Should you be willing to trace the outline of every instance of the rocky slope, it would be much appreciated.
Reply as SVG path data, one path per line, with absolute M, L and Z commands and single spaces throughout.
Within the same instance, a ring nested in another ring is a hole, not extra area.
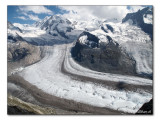
M 17 27 L 8 22 L 8 47 L 7 51 L 8 67 L 8 93 L 25 101 L 35 104 L 42 102 L 45 105 L 56 106 L 71 112 L 65 112 L 66 114 L 70 113 L 76 114 L 75 112 L 83 111 L 87 114 L 86 112 L 109 114 L 122 114 L 125 112 L 135 113 L 144 103 L 152 98 L 152 73 L 152 38 L 152 14 L 151 9 L 146 8 L 135 13 L 131 13 L 126 16 L 121 23 L 120 23 L 115 20 L 109 20 L 101 21 L 93 19 L 89 21 L 79 21 L 66 19 L 61 15 L 56 15 L 44 18 L 43 20 L 37 22 L 33 25 L 28 25 L 22 29 L 17 26 Z M 22 107 L 8 107 L 11 111 L 16 112 L 13 110 L 22 111 L 26 105 L 39 111 L 39 108 L 27 103 L 18 105 Z M 151 79 L 136 77 L 136 76 L 146 77 Z M 27 113 L 29 111 L 23 111 Z
M 126 15 L 126 16 L 122 21 L 122 23 L 129 21 L 130 23 L 131 24 L 139 26 L 142 30 L 150 35 L 152 41 L 153 39 L 153 26 L 152 22 L 153 16 L 152 17 L 153 13 L 153 12 L 152 8 L 146 7 L 148 8 L 145 8 L 134 13 L 130 13 Z
M 39 46 L 35 46 L 28 43 L 20 36 L 18 34 L 20 31 L 22 34 L 22 30 L 21 30 L 10 23 L 8 21 L 8 34 L 7 51 L 7 64 L 8 68 L 7 71 L 8 75 L 10 75 L 18 70 L 22 69 L 24 67 L 34 63 L 38 61 L 42 58 L 42 51 L 40 47 Z
M 7 47 L 8 51 L 7 49 L 7 56 L 8 62 L 7 60 L 8 68 L 8 73 L 7 71 L 8 75 L 9 75 L 13 73 L 19 69 L 23 68 L 24 67 L 34 63 L 38 61 L 42 58 L 42 52 L 39 46 L 35 46 L 27 43 L 28 42 L 22 41 L 18 41 L 14 43 L 9 43 L 8 41 Z
M 93 30 L 88 31 L 84 31 L 78 38 L 71 52 L 73 57 L 77 62 L 83 66 L 97 71 L 114 73 L 121 74 L 134 75 L 148 78 L 153 79 L 152 66 L 152 37 L 153 33 L 152 16 L 152 9 L 148 8 L 145 8 L 135 13 L 131 13 L 127 14 L 125 18 L 122 21 L 122 23 L 120 23 L 104 21 L 100 26 Z
M 100 43 L 99 45 L 99 38 L 94 35 L 93 35 L 88 32 L 83 32 L 79 37 L 75 45 L 72 49 L 71 54 L 72 52 L 72 57 L 82 65 L 91 69 L 94 70 L 102 72 L 108 72 L 120 74 L 135 75 L 136 73 L 135 68 L 135 64 L 136 64 L 134 60 L 130 58 L 127 54 L 122 51 L 118 43 L 114 42 L 110 36 L 105 36 L 110 39 L 108 43 Z

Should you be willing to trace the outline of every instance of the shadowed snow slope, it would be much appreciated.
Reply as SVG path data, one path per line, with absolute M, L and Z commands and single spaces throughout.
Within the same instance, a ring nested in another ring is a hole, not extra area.
M 152 81 L 145 79 L 119 76 L 115 75 L 100 73 L 101 72 L 96 72 L 80 67 L 73 60 L 73 65 L 77 65 L 78 66 L 71 66 L 69 62 L 70 60 L 71 62 L 71 58 L 69 55 L 69 49 L 67 50 L 66 51 L 67 45 L 65 44 L 61 45 L 56 45 L 51 47 L 46 47 L 46 54 L 44 58 L 39 62 L 30 66 L 26 67 L 23 71 L 19 73 L 19 75 L 24 77 L 24 79 L 41 89 L 45 92 L 55 96 L 80 102 L 96 106 L 109 108 L 117 110 L 131 113 L 135 113 L 143 104 L 147 102 L 152 98 L 152 94 L 143 91 L 139 92 L 125 91 L 120 91 L 112 90 L 106 87 L 101 87 L 103 86 L 92 84 L 94 83 L 89 83 L 77 81 L 70 77 L 61 73 L 61 66 L 64 59 L 65 59 L 65 67 L 70 71 L 76 74 L 80 74 L 87 75 L 91 77 L 95 78 L 99 77 L 105 80 L 111 77 L 112 76 L 113 81 L 121 81 L 122 79 L 126 82 L 145 85 L 151 85 Z M 79 70 L 75 70 L 74 68 L 75 67 Z

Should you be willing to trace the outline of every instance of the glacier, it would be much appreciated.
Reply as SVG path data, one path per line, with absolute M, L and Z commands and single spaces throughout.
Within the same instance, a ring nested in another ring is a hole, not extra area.
M 64 45 L 47 46 L 46 49 L 45 53 L 46 53 L 45 57 L 39 62 L 25 68 L 21 72 L 17 73 L 24 78 L 26 80 L 37 87 L 45 92 L 58 97 L 72 100 L 83 103 L 89 104 L 95 106 L 104 107 L 129 113 L 135 113 L 144 103 L 149 101 L 152 97 L 152 94 L 144 91 L 138 92 L 113 90 L 106 87 L 104 87 L 100 85 L 94 85 L 96 84 L 89 82 L 91 83 L 77 81 L 66 75 L 62 74 L 61 69 L 61 67 L 64 57 L 66 62 L 70 60 L 68 54 L 68 49 L 66 53 L 67 44 L 62 44 Z M 110 74 L 104 73 L 99 73 L 94 71 L 86 70 L 86 68 L 82 68 L 81 66 L 75 67 L 80 70 L 71 70 L 72 66 L 75 63 L 71 64 L 68 63 L 64 65 L 68 65 L 69 71 L 82 75 L 81 74 L 85 75 L 85 74 L 90 77 L 94 77 L 106 80 L 112 76 L 113 80 L 115 79 L 115 81 L 123 80 L 132 84 L 137 83 L 144 85 L 152 85 L 152 81 L 151 80 L 132 77 L 127 77 L 123 76 L 113 75 L 107 76 Z
M 130 57 L 136 61 L 136 72 L 139 74 L 153 74 L 152 67 L 152 61 L 153 47 L 151 39 L 149 35 L 143 31 L 139 26 L 133 25 L 133 21 L 123 22 L 125 23 L 118 22 L 105 21 L 101 21 L 93 19 L 90 21 L 80 21 L 72 20 L 70 24 L 69 19 L 62 18 L 64 16 L 54 16 L 48 17 L 47 17 L 31 26 L 27 25 L 22 25 L 17 23 L 13 24 L 15 27 L 11 26 L 8 30 L 8 34 L 15 37 L 20 36 L 26 41 L 30 44 L 38 45 L 43 46 L 45 56 L 38 62 L 29 66 L 23 68 L 21 67 L 13 70 L 12 74 L 17 74 L 24 78 L 28 82 L 47 93 L 58 97 L 95 106 L 108 108 L 128 113 L 136 113 L 143 104 L 150 101 L 153 97 L 151 92 L 141 89 L 136 91 L 122 90 L 116 90 L 109 86 L 103 86 L 100 84 L 94 84 L 94 82 L 88 81 L 85 82 L 79 81 L 75 78 L 71 76 L 67 75 L 62 72 L 62 67 L 64 64 L 64 69 L 68 72 L 75 75 L 83 76 L 98 80 L 105 81 L 113 82 L 117 83 L 122 82 L 129 85 L 152 86 L 152 80 L 150 79 L 140 77 L 115 74 L 109 73 L 99 72 L 91 70 L 80 65 L 71 57 L 71 49 L 74 45 L 79 35 L 84 31 L 86 31 L 94 35 L 100 39 L 98 43 L 104 43 L 108 44 L 109 40 L 106 36 L 110 36 L 113 40 L 119 44 L 123 52 L 127 53 Z M 151 16 L 142 16 L 145 23 L 151 24 Z M 82 44 L 86 44 L 87 36 L 81 36 L 80 40 Z M 109 29 L 106 25 L 112 26 L 113 30 Z M 19 27 L 22 31 L 18 30 Z

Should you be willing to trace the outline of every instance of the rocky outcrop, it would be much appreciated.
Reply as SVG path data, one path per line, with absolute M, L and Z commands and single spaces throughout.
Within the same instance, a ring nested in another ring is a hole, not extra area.
M 29 52 L 29 50 L 25 48 L 20 48 L 15 50 L 11 53 L 10 51 L 8 58 L 9 60 L 13 61 L 17 61 L 21 59 L 22 59 L 28 55 L 26 54 L 29 54 L 28 50 Z
M 72 49 L 71 52 L 72 56 L 77 62 L 83 66 L 88 68 L 94 70 L 102 72 L 106 72 L 124 74 L 134 75 L 136 74 L 135 65 L 135 61 L 132 59 L 125 53 L 120 48 L 118 43 L 114 42 L 110 36 L 105 36 L 109 39 L 109 43 L 103 43 L 99 44 L 99 39 L 95 36 L 87 32 L 85 32 L 81 34 L 75 45 Z M 87 40 L 85 40 L 82 42 L 83 41 L 79 39 L 85 35 L 87 36 Z M 91 47 L 90 42 L 95 44 Z
M 26 66 L 34 63 L 40 60 L 42 56 L 42 52 L 39 46 L 35 46 L 23 41 L 18 41 L 14 43 L 12 43 L 8 42 L 7 46 L 8 46 L 7 54 L 8 68 L 8 74 L 10 74 L 12 70 L 16 69 L 17 68 Z
M 8 115 L 34 115 L 35 113 L 29 111 L 21 108 L 17 106 L 8 106 L 8 110 L 7 108 L 8 112 L 7 110 Z
M 16 36 L 10 35 L 8 35 L 7 39 L 9 40 L 7 41 L 15 42 L 20 41 L 24 41 L 24 39 L 20 36 L 17 34 Z
M 100 28 L 102 29 L 102 30 L 107 33 L 110 31 L 113 32 L 114 30 L 112 26 L 108 24 L 106 24 Z
M 134 13 L 128 13 L 124 19 L 123 18 L 122 23 L 129 21 L 127 20 L 132 20 L 133 23 L 131 24 L 139 26 L 143 31 L 149 34 L 152 40 L 153 40 L 152 35 L 153 37 L 153 26 L 152 22 L 150 24 L 145 22 L 144 19 L 145 17 L 149 15 L 152 16 L 153 12 L 151 8 L 147 7 L 148 8 L 145 8 Z M 152 21 L 152 17 L 151 16 L 151 21 Z
M 74 56 L 75 60 L 76 60 L 80 62 L 81 62 L 83 58 L 82 51 L 85 49 L 90 49 L 91 47 L 91 49 L 99 46 L 98 45 L 99 40 L 96 36 L 91 34 L 88 32 L 83 31 L 85 32 L 81 33 L 75 45 L 72 49 L 71 51 L 72 55 L 73 58 Z M 88 38 L 85 39 L 84 37 L 83 39 L 81 38 L 86 36 Z
M 40 53 L 40 47 L 35 46 L 27 43 L 28 42 L 17 41 L 19 42 L 13 43 L 8 43 L 8 61 L 12 62 L 21 61 L 19 60 L 25 59 L 25 61 L 29 64 L 31 64 L 33 60 L 32 59 L 39 59 L 41 54 Z M 32 58 L 31 57 L 32 55 Z

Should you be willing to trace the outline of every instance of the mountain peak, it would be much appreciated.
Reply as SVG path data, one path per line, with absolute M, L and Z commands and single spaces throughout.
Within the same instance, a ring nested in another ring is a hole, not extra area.
M 152 13 L 153 15 L 152 11 L 153 11 L 151 8 L 147 7 L 134 13 L 128 13 L 125 18 L 122 19 L 122 23 L 129 22 L 133 24 L 131 25 L 135 25 L 139 27 L 145 32 L 150 35 L 151 39 L 152 39 L 153 32 L 152 28 L 153 30 L 152 20 L 153 18 Z

